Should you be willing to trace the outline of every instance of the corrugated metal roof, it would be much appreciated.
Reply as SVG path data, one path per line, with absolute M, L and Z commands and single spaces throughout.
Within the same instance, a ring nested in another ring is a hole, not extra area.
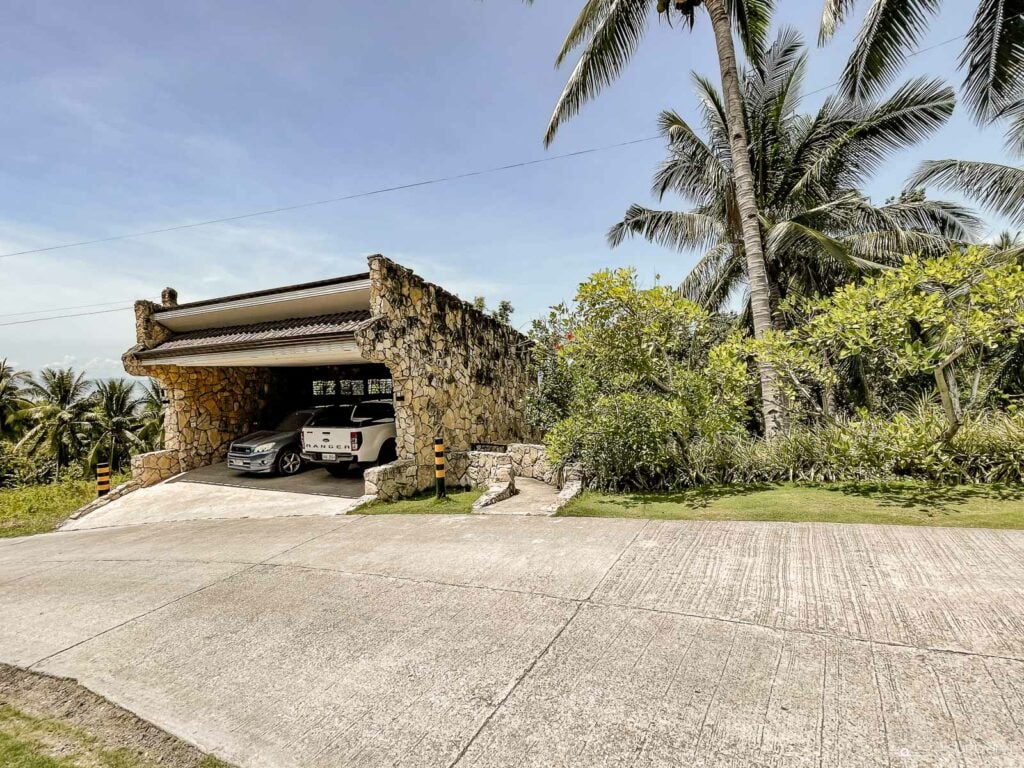
M 349 336 L 370 322 L 370 311 L 351 311 L 335 314 L 271 321 L 247 325 L 199 330 L 176 334 L 173 338 L 154 348 L 140 353 L 139 357 L 161 357 L 178 353 L 236 349 L 278 343 L 300 342 L 304 340 L 344 337 Z

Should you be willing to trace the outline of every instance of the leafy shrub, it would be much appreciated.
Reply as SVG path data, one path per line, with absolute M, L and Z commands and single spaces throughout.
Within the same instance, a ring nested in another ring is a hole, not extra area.
M 946 444 L 934 442 L 935 426 L 943 424 L 944 416 L 936 407 L 924 407 L 890 416 L 867 416 L 822 426 L 797 426 L 769 441 L 751 437 L 722 436 L 693 442 L 671 485 L 681 487 L 698 485 L 795 481 L 871 481 L 911 478 L 947 483 L 990 482 L 1024 482 L 1024 418 L 1019 414 L 987 412 L 968 417 L 960 431 Z
M 557 463 L 580 462 L 596 484 L 606 488 L 630 487 L 653 488 L 666 484 L 676 474 L 688 442 L 701 435 L 730 434 L 742 429 L 747 417 L 751 382 L 748 369 L 737 350 L 741 342 L 728 326 L 665 285 L 640 289 L 633 270 L 599 271 L 579 287 L 574 308 L 555 307 L 546 322 L 534 324 L 533 369 L 540 383 L 528 402 L 527 414 L 533 424 L 545 430 L 551 456 Z

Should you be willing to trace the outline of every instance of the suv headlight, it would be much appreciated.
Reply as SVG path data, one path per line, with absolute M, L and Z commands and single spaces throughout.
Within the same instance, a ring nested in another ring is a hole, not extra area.
M 272 451 L 276 445 L 272 442 L 268 442 L 257 446 L 253 450 L 254 454 L 266 453 Z

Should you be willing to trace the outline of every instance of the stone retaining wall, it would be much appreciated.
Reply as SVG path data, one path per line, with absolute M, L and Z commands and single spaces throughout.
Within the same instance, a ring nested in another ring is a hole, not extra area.
M 480 312 L 467 303 L 382 256 L 370 257 L 372 324 L 355 334 L 364 358 L 388 366 L 394 382 L 399 457 L 417 462 L 417 488 L 426 489 L 433 485 L 433 438 L 442 435 L 450 452 L 466 452 L 472 443 L 505 443 L 533 436 L 522 412 L 528 385 L 529 341 L 514 328 Z
M 157 484 L 178 474 L 182 471 L 178 452 L 173 450 L 163 450 L 133 456 L 131 462 L 133 481 L 137 482 L 141 488 Z
M 400 460 L 386 465 L 370 468 L 364 471 L 364 496 L 375 496 L 378 500 L 388 502 L 414 495 L 418 490 L 416 465 L 412 460 Z

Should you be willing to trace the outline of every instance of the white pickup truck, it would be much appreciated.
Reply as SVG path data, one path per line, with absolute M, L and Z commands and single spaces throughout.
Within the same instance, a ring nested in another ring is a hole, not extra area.
M 370 400 L 351 406 L 339 406 L 320 410 L 301 431 L 301 455 L 305 462 L 325 466 L 332 475 L 343 476 L 357 466 L 365 467 L 378 463 L 388 463 L 397 459 L 394 403 L 386 400 Z

